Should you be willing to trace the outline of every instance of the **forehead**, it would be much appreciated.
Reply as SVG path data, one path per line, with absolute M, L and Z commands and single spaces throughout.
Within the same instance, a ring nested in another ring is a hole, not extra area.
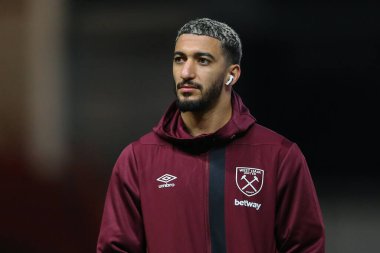
M 215 56 L 221 55 L 222 51 L 221 42 L 217 39 L 207 36 L 202 35 L 186 34 L 182 34 L 178 39 L 175 46 L 175 51 L 180 51 L 186 54 L 190 54 L 194 52 L 206 52 L 211 54 Z

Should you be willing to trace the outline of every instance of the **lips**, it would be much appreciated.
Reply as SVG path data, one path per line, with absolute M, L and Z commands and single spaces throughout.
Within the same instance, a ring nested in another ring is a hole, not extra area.
M 188 82 L 181 82 L 177 84 L 177 89 L 180 90 L 184 90 L 182 91 L 186 90 L 191 91 L 195 89 L 196 89 L 200 90 L 202 86 L 201 85 L 191 81 L 186 81 Z
M 179 90 L 185 93 L 187 92 L 191 92 L 197 89 L 199 89 L 191 86 L 183 86 L 185 87 L 181 87 Z

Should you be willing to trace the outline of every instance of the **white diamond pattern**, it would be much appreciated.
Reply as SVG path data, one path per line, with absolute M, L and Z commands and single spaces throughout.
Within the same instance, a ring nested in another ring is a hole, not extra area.
M 164 182 L 162 183 L 167 183 L 177 178 L 178 177 L 169 174 L 165 174 L 165 175 L 160 176 L 162 177 L 157 178 L 157 181 Z

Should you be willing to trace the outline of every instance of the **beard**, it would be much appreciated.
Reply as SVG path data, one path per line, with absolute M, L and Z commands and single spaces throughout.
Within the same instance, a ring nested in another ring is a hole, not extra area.
M 206 111 L 216 104 L 216 103 L 219 98 L 223 88 L 223 81 L 219 80 L 211 85 L 209 89 L 205 90 L 203 85 L 194 82 L 190 80 L 191 81 L 185 81 L 181 82 L 176 85 L 175 93 L 177 98 L 176 102 L 178 107 L 181 112 L 188 112 L 186 111 L 195 112 L 199 112 Z M 177 92 L 179 88 L 180 88 L 186 84 L 190 85 L 195 88 L 199 89 L 201 92 L 201 98 L 194 100 L 180 99 Z

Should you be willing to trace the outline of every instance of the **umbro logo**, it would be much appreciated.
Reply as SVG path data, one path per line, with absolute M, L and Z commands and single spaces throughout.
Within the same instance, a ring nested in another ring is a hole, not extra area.
M 157 186 L 159 187 L 157 188 L 164 188 L 173 187 L 176 185 L 173 183 L 168 183 L 176 179 L 178 177 L 169 174 L 165 174 L 160 177 L 156 179 L 157 181 L 165 183 Z

